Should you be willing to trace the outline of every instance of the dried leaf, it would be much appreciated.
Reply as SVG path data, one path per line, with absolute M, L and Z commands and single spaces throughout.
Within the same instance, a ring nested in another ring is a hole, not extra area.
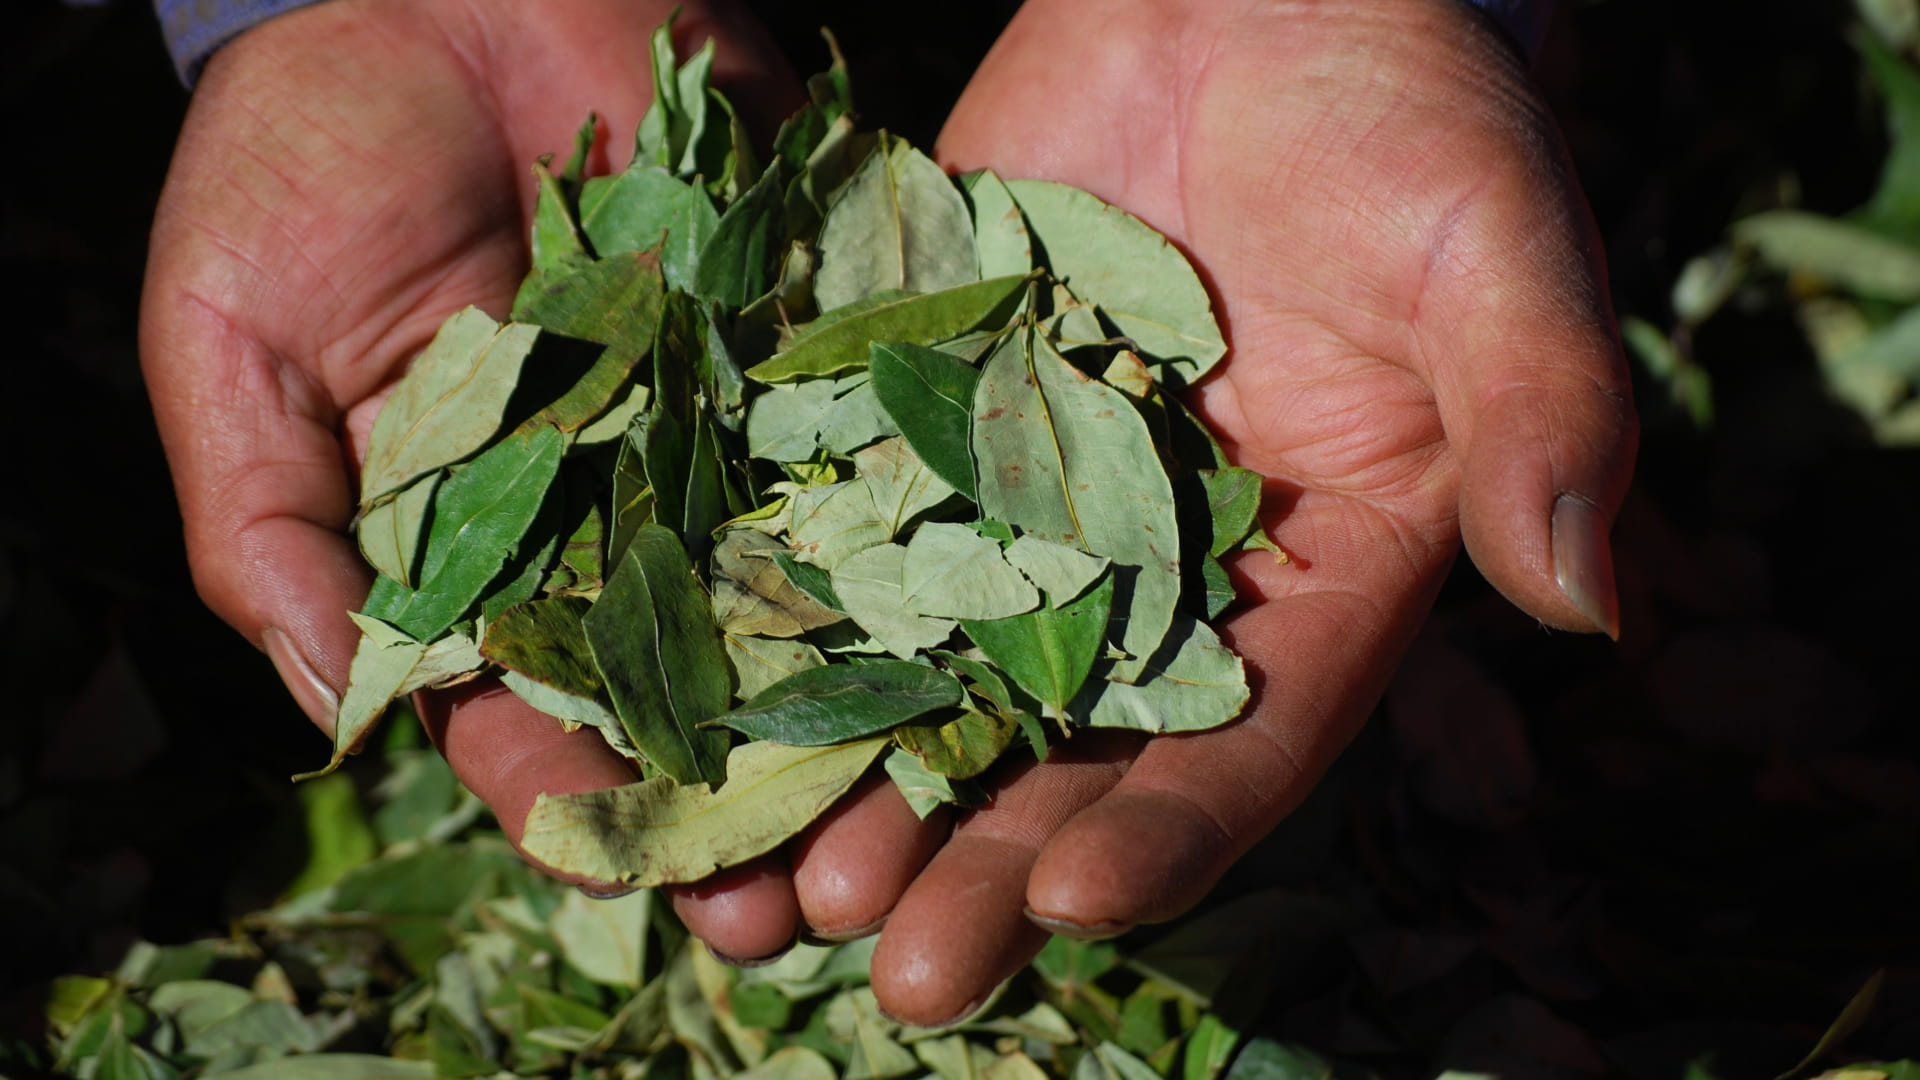
M 695 578 L 687 553 L 672 533 L 654 524 L 638 529 L 601 596 L 583 619 L 584 632 L 614 708 L 631 740 L 649 762 L 682 785 L 721 778 L 729 739 L 724 732 L 699 730 L 700 725 L 727 711 L 731 701 L 730 671 L 706 594 Z
M 883 738 L 825 748 L 794 748 L 763 742 L 736 747 L 726 760 L 727 782 L 716 790 L 704 783 L 680 785 L 663 778 L 594 792 L 557 796 L 542 793 L 528 816 L 522 844 L 530 856 L 562 872 L 640 886 L 699 880 L 716 870 L 765 853 L 805 827 L 849 789 L 888 744 Z
M 927 294 L 978 280 L 979 271 L 968 210 L 955 184 L 938 165 L 904 141 L 882 134 L 875 148 L 834 197 L 822 222 L 818 243 L 822 260 L 815 281 L 815 296 L 822 309 L 838 308 L 880 290 L 894 289 Z
M 793 746 L 816 746 L 847 742 L 883 732 L 932 711 L 957 705 L 964 694 L 959 681 L 942 670 L 911 662 L 899 660 L 811 667 L 791 675 L 758 694 L 751 701 L 714 721 L 757 739 L 765 739 Z
M 864 368 L 872 341 L 933 345 L 976 329 L 991 329 L 1003 325 L 1024 295 L 1025 276 L 1004 276 L 927 294 L 895 298 L 828 323 L 824 313 L 819 327 L 796 337 L 785 350 L 747 370 L 747 376 L 768 384 L 823 377 Z
M 361 472 L 361 505 L 365 507 L 428 472 L 465 460 L 482 449 L 499 429 L 522 364 L 539 333 L 538 327 L 496 323 L 476 308 L 467 308 L 449 319 L 395 387 L 375 420 Z

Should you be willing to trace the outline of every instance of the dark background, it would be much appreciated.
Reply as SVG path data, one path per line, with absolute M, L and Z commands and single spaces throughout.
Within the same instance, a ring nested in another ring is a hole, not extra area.
M 1322 1050 L 1432 1056 L 1506 1037 L 1541 1075 L 1678 1075 L 1678 1063 L 1710 1050 L 1726 1076 L 1771 1075 L 1796 1061 L 1873 970 L 1889 969 L 1879 1008 L 1847 1047 L 1860 1056 L 1920 1055 L 1920 750 L 1915 722 L 1920 462 L 1913 451 L 1874 448 L 1851 413 L 1828 403 L 1789 308 L 1761 298 L 1704 326 L 1695 353 L 1715 379 L 1717 423 L 1703 434 L 1647 384 L 1640 474 L 1617 533 L 1625 630 L 1621 644 L 1543 632 L 1461 565 L 1377 719 L 1318 797 L 1228 881 L 1229 891 L 1280 884 L 1342 911 L 1338 932 L 1314 937 L 1276 993 L 1267 1025 Z M 200 607 L 188 582 L 172 493 L 137 371 L 135 329 L 146 232 L 185 102 L 146 6 L 11 0 L 0 88 L 0 258 L 9 318 L 0 441 L 0 1022 L 25 1035 L 39 1023 L 29 986 L 54 974 L 108 969 L 129 942 L 217 935 L 232 915 L 269 903 L 305 856 L 288 774 L 312 766 L 324 746 L 281 691 L 268 663 Z M 1608 243 L 1616 307 L 1667 325 L 1667 292 L 1681 263 L 1720 239 L 1729 220 L 1794 192 L 1804 208 L 1839 214 L 1866 200 L 1886 146 L 1883 122 L 1846 37 L 1847 4 L 1780 0 L 1733 5 L 1594 0 L 1567 4 L 1539 65 Z M 914 8 L 915 44 L 901 45 L 901 4 L 768 2 L 757 5 L 803 71 L 825 65 L 815 26 L 833 24 L 850 59 L 865 118 L 924 145 L 1014 4 Z

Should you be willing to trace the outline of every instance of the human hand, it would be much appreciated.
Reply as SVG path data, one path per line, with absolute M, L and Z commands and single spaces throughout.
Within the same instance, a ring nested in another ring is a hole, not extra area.
M 306 714 L 328 730 L 358 634 L 344 614 L 360 607 L 372 577 L 344 533 L 355 507 L 351 477 L 386 389 L 449 314 L 471 303 L 504 317 L 526 268 L 535 158 L 566 147 L 583 116 L 599 110 L 620 163 L 650 96 L 648 37 L 673 0 L 568 0 L 532 8 L 503 0 L 330 0 L 262 24 L 214 55 L 194 96 L 157 216 L 144 301 L 141 344 L 146 378 L 176 482 L 196 584 L 213 609 L 269 654 Z M 492 807 L 514 840 L 537 793 L 579 791 L 631 782 L 632 774 L 593 731 L 569 735 L 492 683 L 423 699 L 427 727 L 462 781 Z M 798 918 L 785 864 L 773 859 L 681 892 L 675 901 L 687 923 L 725 953 L 754 957 L 785 946 Z M 717 39 L 716 80 L 766 132 L 800 100 L 795 80 L 769 42 L 724 0 L 686 4 L 675 27 L 682 44 Z M 894 893 L 918 866 L 872 860 L 838 874 L 856 881 L 868 865 Z
M 1363 4 L 1181 3 L 1174 0 L 1027 0 L 953 112 L 937 150 L 945 165 L 1074 183 L 1138 215 L 1186 249 L 1213 291 L 1233 349 L 1224 367 L 1190 396 L 1238 463 L 1267 476 L 1274 536 L 1297 559 L 1289 566 L 1252 551 L 1232 566 L 1246 604 L 1222 628 L 1252 672 L 1256 697 L 1243 721 L 1215 732 L 1077 747 L 1077 761 L 1032 766 L 999 788 L 994 805 L 969 816 L 896 904 L 875 954 L 873 980 L 882 1005 L 899 1018 L 928 1025 L 960 1015 L 1030 957 L 1046 936 L 1022 907 L 1056 930 L 1096 935 L 1173 917 L 1196 903 L 1232 862 L 1298 804 L 1364 720 L 1425 614 L 1462 540 L 1486 577 L 1522 608 L 1557 628 L 1618 633 L 1607 528 L 1629 480 L 1637 430 L 1593 231 L 1552 124 L 1511 47 L 1459 0 L 1370 0 Z

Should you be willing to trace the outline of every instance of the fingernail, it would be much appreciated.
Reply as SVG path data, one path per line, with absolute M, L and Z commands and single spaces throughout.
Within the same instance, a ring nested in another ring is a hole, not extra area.
M 583 895 L 592 900 L 611 900 L 626 896 L 638 891 L 636 887 L 614 884 L 584 884 L 576 885 L 577 890 Z
M 801 943 L 821 947 L 843 944 L 879 933 L 888 921 L 890 913 L 862 927 L 845 930 L 817 930 L 810 927 L 802 927 L 799 939 Z
M 1114 921 L 1107 921 L 1091 924 L 1085 924 L 1057 917 L 1042 915 L 1027 907 L 1024 914 L 1034 924 L 1057 935 L 1082 940 L 1095 941 L 1116 937 L 1132 929 L 1134 924 Z
M 314 723 L 331 735 L 338 708 L 338 695 L 332 686 L 321 676 L 295 644 L 290 636 L 274 627 L 266 627 L 261 632 L 262 645 L 277 672 L 299 706 Z
M 705 946 L 711 957 L 724 965 L 741 969 L 760 968 L 771 964 L 786 956 L 798 939 L 797 934 L 795 939 L 774 952 L 762 957 L 742 959 L 729 956 L 718 951 L 710 945 Z
M 1619 636 L 1619 616 L 1609 539 L 1610 525 L 1597 506 L 1577 495 L 1566 492 L 1556 500 L 1551 519 L 1552 550 L 1557 584 L 1577 610 L 1597 630 L 1616 640 Z
M 953 1026 L 965 1021 L 981 1010 L 991 994 L 974 999 L 949 1018 L 926 1025 L 918 1025 L 895 1016 L 876 1002 L 875 1007 L 882 1017 L 891 1022 L 909 1028 L 919 1028 L 924 1031 L 931 1031 Z

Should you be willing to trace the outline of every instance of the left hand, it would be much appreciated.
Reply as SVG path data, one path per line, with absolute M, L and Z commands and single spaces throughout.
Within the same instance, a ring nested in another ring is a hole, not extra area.
M 1482 572 L 1519 606 L 1557 628 L 1618 634 L 1607 530 L 1630 477 L 1637 429 L 1591 222 L 1552 124 L 1513 48 L 1459 0 L 1374 0 L 1338 5 L 1102 0 L 1027 0 L 953 112 L 937 150 L 945 165 L 1074 183 L 1141 217 L 1185 249 L 1211 287 L 1233 352 L 1192 397 L 1237 462 L 1268 477 L 1274 536 L 1299 562 L 1285 567 L 1257 551 L 1233 564 L 1245 605 L 1222 629 L 1248 662 L 1256 696 L 1244 720 L 1212 732 L 1139 741 L 1075 739 L 1077 759 L 1031 767 L 1001 786 L 993 806 L 970 815 L 895 905 L 874 959 L 873 982 L 883 1008 L 903 1020 L 930 1025 L 959 1016 L 1031 957 L 1051 929 L 1098 935 L 1176 916 L 1198 902 L 1229 865 L 1298 804 L 1364 721 L 1421 621 L 1463 540 Z M 831 843 L 888 851 L 883 832 L 852 829 Z

